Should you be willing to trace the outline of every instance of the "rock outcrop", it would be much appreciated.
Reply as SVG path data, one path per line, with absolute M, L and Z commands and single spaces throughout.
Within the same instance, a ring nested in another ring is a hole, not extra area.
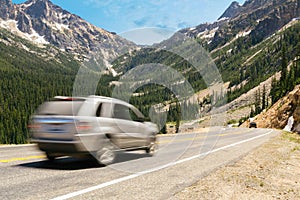
M 294 120 L 294 122 L 292 130 L 293 131 L 300 133 L 300 85 L 299 85 L 295 87 L 295 89 L 286 96 L 274 104 L 269 110 L 265 111 L 256 117 L 255 120 L 259 128 L 269 128 L 284 129 L 287 124 L 290 117 L 293 116 Z M 248 126 L 247 122 L 242 126 Z
M 300 90 L 298 87 L 298 90 L 294 93 L 292 101 L 292 105 L 294 109 L 293 115 L 294 121 L 293 129 L 292 130 L 298 133 L 300 133 Z
M 12 13 L 13 13 L 12 11 L 14 10 L 14 6 L 11 0 L 0 0 L 0 18 L 5 19 L 9 19 Z

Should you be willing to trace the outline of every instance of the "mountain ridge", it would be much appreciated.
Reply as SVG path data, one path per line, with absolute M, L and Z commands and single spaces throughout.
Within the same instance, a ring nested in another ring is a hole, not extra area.
M 272 1 L 266 0 L 247 0 L 242 6 L 238 6 L 239 14 L 236 15 L 235 9 L 232 9 L 232 5 L 237 6 L 237 3 L 232 3 L 222 16 L 221 16 L 217 22 L 201 24 L 195 27 L 185 29 L 178 31 L 188 36 L 199 39 L 208 46 L 210 51 L 223 45 L 237 37 L 242 37 L 238 35 L 246 32 L 250 35 L 250 39 L 258 43 L 278 30 L 294 18 L 299 17 L 300 10 L 299 5 L 299 1 L 293 0 L 285 1 L 287 0 L 276 0 Z M 232 16 L 226 18 L 222 17 L 227 12 L 226 16 Z M 230 10 L 232 13 L 228 13 Z
M 225 11 L 218 19 L 219 20 L 223 18 L 232 18 L 238 15 L 242 10 L 242 6 L 236 1 L 235 1 L 230 4 L 230 5 Z
M 109 52 L 108 55 L 101 55 L 106 59 L 111 59 L 127 50 L 136 48 L 135 44 L 115 34 L 93 25 L 76 15 L 69 12 L 54 4 L 49 0 L 29 0 L 21 4 L 13 4 L 11 0 L 1 0 L 0 15 L 0 23 L 1 27 L 13 31 L 23 38 L 27 39 L 39 44 L 51 44 L 59 48 L 64 51 L 70 52 L 74 54 L 80 54 L 89 57 L 89 54 L 97 53 L 101 54 L 102 50 Z

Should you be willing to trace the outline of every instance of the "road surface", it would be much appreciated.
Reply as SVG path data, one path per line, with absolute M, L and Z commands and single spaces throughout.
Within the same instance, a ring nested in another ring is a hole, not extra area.
M 215 128 L 209 130 L 168 136 L 160 136 L 158 140 L 159 146 L 159 150 L 156 156 L 150 157 L 142 151 L 126 152 L 118 152 L 116 162 L 108 167 L 100 166 L 91 160 L 65 157 L 58 159 L 53 162 L 47 161 L 43 153 L 38 150 L 35 145 L 11 146 L 0 146 L 0 199 L 104 199 L 174 199 L 173 195 L 220 167 L 238 160 L 244 155 L 278 134 L 278 131 L 266 129 Z

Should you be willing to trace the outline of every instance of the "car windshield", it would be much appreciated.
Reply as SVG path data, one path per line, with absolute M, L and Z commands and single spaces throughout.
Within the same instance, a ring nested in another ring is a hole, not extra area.
M 78 112 L 80 108 L 84 101 L 85 100 L 80 100 L 82 101 L 54 101 L 46 102 L 42 105 L 39 108 L 37 112 L 38 115 L 66 115 L 68 116 L 77 115 Z

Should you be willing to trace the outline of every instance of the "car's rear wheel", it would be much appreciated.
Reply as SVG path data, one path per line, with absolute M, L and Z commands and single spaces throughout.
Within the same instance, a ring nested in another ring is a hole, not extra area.
M 109 144 L 105 145 L 104 147 L 97 151 L 95 156 L 99 164 L 108 165 L 113 163 L 115 159 L 116 156 L 115 151 L 113 145 Z

